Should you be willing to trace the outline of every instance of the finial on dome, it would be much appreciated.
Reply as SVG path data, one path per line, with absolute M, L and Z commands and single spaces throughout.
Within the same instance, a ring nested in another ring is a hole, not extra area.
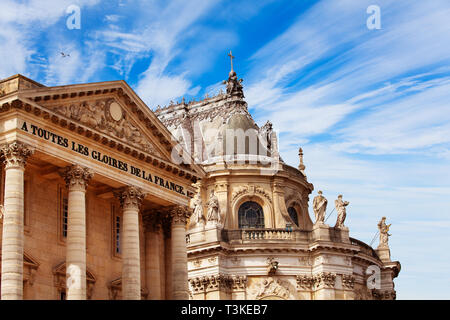
M 228 55 L 230 58 L 231 66 L 231 70 L 229 74 L 228 80 L 224 81 L 223 80 L 223 84 L 226 84 L 227 95 L 233 96 L 237 97 L 241 99 L 244 98 L 242 82 L 243 82 L 243 79 L 238 79 L 236 73 L 233 68 L 233 59 L 235 58 L 232 54 L 232 53 L 231 49 Z
M 299 155 L 298 153 L 300 162 L 298 169 L 302 172 L 305 170 L 305 166 L 303 162 L 303 151 L 301 147 L 299 149 Z

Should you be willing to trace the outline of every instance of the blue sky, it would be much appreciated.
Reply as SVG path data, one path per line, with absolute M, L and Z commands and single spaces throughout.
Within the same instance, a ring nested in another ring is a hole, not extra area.
M 24 1 L 1 0 L 0 17 L 0 79 L 20 72 L 46 85 L 53 85 L 125 79 L 151 108 L 186 97 L 199 99 L 218 90 L 229 72 L 229 59 L 225 54 L 231 49 L 236 57 L 234 64 L 239 76 L 243 78 L 246 98 L 255 120 L 261 125 L 270 118 L 279 134 L 281 154 L 284 160 L 294 166 L 298 165 L 298 147 L 303 146 L 307 177 L 317 190 L 322 190 L 331 203 L 341 192 L 349 202 L 347 223 L 352 236 L 369 243 L 377 230 L 377 223 L 383 215 L 392 224 L 390 241 L 392 258 L 401 261 L 402 270 L 396 281 L 397 299 L 449 299 L 450 269 L 450 6 L 449 0 L 415 1 L 360 0 L 306 1 L 124 1 L 74 0 Z M 81 7 L 81 29 L 68 30 L 66 8 L 74 4 Z M 366 25 L 368 5 L 378 5 L 381 10 L 381 29 L 369 30 Z M 68 53 L 71 57 L 61 58 L 60 51 Z M 336 218 L 334 213 L 328 222 L 333 225 Z

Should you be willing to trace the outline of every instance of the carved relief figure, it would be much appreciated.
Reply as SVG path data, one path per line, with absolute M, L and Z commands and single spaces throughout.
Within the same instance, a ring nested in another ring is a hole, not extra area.
M 256 299 L 261 299 L 266 297 L 277 296 L 280 298 L 285 299 L 289 299 L 290 293 L 288 287 L 279 280 L 271 277 L 266 278 L 268 279 L 263 280 L 256 292 Z
M 318 195 L 313 199 L 313 208 L 316 220 L 315 224 L 320 223 L 324 223 L 325 216 L 327 204 L 327 199 L 322 195 L 322 191 L 318 191 Z
M 349 202 L 347 201 L 343 201 L 342 199 L 342 195 L 339 195 L 337 200 L 335 200 L 335 205 L 338 217 L 336 223 L 335 228 L 341 228 L 345 227 L 344 224 L 344 222 L 346 218 L 346 206 L 348 206 Z
M 219 219 L 219 202 L 217 197 L 214 193 L 214 190 L 211 190 L 210 196 L 207 204 L 208 206 L 207 221 L 213 221 L 217 222 Z
M 388 233 L 388 232 L 391 225 L 392 224 L 386 225 L 385 219 L 386 221 L 386 217 L 382 217 L 382 218 L 378 224 L 379 233 L 380 233 L 379 247 L 388 247 L 388 237 L 392 235 Z

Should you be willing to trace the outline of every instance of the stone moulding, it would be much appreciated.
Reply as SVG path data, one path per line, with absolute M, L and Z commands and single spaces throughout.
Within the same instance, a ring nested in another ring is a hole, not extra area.
M 255 186 L 243 186 L 245 187 L 241 187 L 234 192 L 233 193 L 231 202 L 233 203 L 240 197 L 244 195 L 251 195 L 249 196 L 255 195 L 259 195 L 263 197 L 269 201 L 272 205 L 272 201 L 271 197 L 268 192 L 267 192 L 262 188 Z

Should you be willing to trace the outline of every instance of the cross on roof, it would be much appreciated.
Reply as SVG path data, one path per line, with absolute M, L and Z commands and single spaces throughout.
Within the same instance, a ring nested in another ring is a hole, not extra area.
M 233 59 L 236 58 L 232 55 L 232 51 L 230 49 L 230 53 L 229 51 L 228 56 L 230 57 L 231 67 L 231 71 L 233 71 Z

